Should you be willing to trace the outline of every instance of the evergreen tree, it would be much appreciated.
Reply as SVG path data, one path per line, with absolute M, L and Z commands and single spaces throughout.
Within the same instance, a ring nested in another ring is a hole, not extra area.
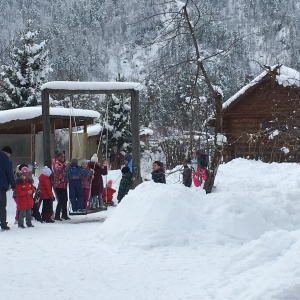
M 132 149 L 132 144 L 131 121 L 131 100 L 130 96 L 125 94 L 119 95 L 111 95 L 107 96 L 107 120 L 104 126 L 108 135 L 108 149 L 110 149 L 114 146 L 116 146 L 120 149 L 123 149 L 126 153 L 130 153 Z M 118 78 L 118 81 L 125 81 L 125 78 Z
M 1 109 L 7 109 L 28 106 L 36 106 L 41 103 L 41 85 L 46 82 L 47 75 L 51 71 L 51 67 L 48 64 L 48 51 L 45 50 L 46 42 L 45 40 L 39 43 L 36 42 L 38 32 L 32 29 L 32 20 L 26 21 L 25 30 L 19 34 L 20 41 L 18 46 L 14 46 L 10 53 L 11 65 L 2 65 L 3 72 L 0 74 L 1 80 L 1 94 L 0 92 Z

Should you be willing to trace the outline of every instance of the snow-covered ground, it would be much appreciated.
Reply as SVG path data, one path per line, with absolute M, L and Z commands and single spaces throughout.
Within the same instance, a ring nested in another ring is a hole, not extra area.
M 35 228 L 20 229 L 13 225 L 15 205 L 8 192 L 8 220 L 12 230 L 0 233 L 0 299 L 22 299 L 26 300 L 47 299 L 155 300 L 203 299 L 236 300 L 300 299 L 300 266 L 299 262 L 300 244 L 300 166 L 296 164 L 266 164 L 255 161 L 237 159 L 220 167 L 214 193 L 206 195 L 202 189 L 187 188 L 177 182 L 178 172 L 169 177 L 167 185 L 145 182 L 130 192 L 117 207 L 110 207 L 107 211 L 85 216 L 73 216 L 72 220 L 47 224 L 34 222 Z M 111 171 L 108 176 L 117 188 L 120 178 L 120 171 Z

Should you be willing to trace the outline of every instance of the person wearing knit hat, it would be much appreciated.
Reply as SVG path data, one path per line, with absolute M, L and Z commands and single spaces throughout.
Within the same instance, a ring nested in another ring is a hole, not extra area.
M 93 154 L 92 158 L 91 156 L 91 161 L 94 162 L 98 162 L 98 158 L 97 154 Z
M 44 166 L 42 174 L 38 177 L 39 183 L 40 195 L 40 199 L 43 203 L 42 212 L 42 220 L 46 222 L 47 223 L 52 223 L 56 222 L 52 219 L 53 211 L 53 202 L 55 199 L 52 191 L 52 187 L 50 177 L 52 173 L 51 169 L 47 166 Z
M 55 220 L 61 221 L 65 220 L 69 220 L 67 207 L 68 199 L 67 187 L 68 183 L 66 177 L 65 178 L 66 169 L 68 165 L 65 161 L 65 156 L 63 151 L 57 150 L 53 159 L 52 160 L 53 183 L 53 187 L 57 200 L 57 204 L 55 214 Z
M 28 174 L 29 168 L 25 166 L 21 168 L 20 173 L 20 174 L 25 176 L 28 177 Z
M 81 165 L 82 171 L 81 169 L 82 181 L 82 191 L 83 205 L 83 209 L 85 209 L 89 208 L 89 202 L 91 186 L 91 181 L 93 177 L 93 173 L 91 169 L 88 166 L 88 162 L 87 160 L 83 160 Z
M 126 154 L 124 157 L 125 166 L 129 168 L 131 173 L 132 173 L 132 156 L 130 154 Z
M 88 163 L 88 167 L 92 170 L 93 174 L 93 178 L 91 183 L 91 187 L 90 204 L 91 209 L 95 209 L 98 207 L 103 210 L 107 208 L 103 206 L 103 204 L 102 193 L 104 189 L 102 175 L 107 175 L 108 170 L 106 161 L 103 165 L 95 161 L 96 158 L 98 162 L 98 158 L 96 154 L 95 153 L 92 157 L 91 161 Z
M 52 174 L 52 170 L 47 166 L 46 166 L 43 168 L 43 172 L 42 173 L 48 177 Z
M 2 148 L 2 152 L 4 152 L 8 154 L 12 155 L 12 150 L 10 146 L 6 146 Z
M 6 193 L 9 188 L 10 185 L 13 190 L 15 187 L 15 181 L 13 172 L 12 163 L 9 158 L 12 153 L 11 149 L 9 146 L 5 146 L 0 153 L 0 221 L 2 230 L 8 230 L 11 228 L 7 226 L 6 218 L 7 220 L 7 213 L 6 209 L 7 201 L 7 197 Z
M 34 227 L 32 223 L 31 218 L 32 209 L 34 205 L 33 195 L 36 191 L 36 189 L 31 178 L 28 177 L 28 167 L 24 166 L 20 171 L 20 175 L 19 179 L 16 180 L 16 185 L 15 190 L 18 206 L 19 214 L 18 223 L 18 227 L 23 229 L 25 228 L 24 223 L 24 218 L 26 218 L 26 221 L 27 227 Z
M 64 152 L 58 149 L 56 150 L 55 151 L 54 156 L 55 158 L 59 158 L 63 156 L 64 154 Z
M 68 181 L 69 185 L 69 198 L 71 202 L 73 212 L 82 211 L 83 207 L 82 190 L 82 169 L 78 164 L 78 160 L 75 158 L 73 158 L 71 164 L 67 167 L 65 176 Z
M 121 167 L 124 161 L 123 160 L 123 156 L 117 146 L 113 146 L 110 153 L 109 159 L 110 165 L 110 169 L 113 170 L 117 170 L 121 169 Z
M 129 168 L 129 167 L 124 166 L 121 170 L 122 174 L 122 177 L 120 183 L 117 197 L 118 201 L 119 204 L 123 198 L 128 194 L 131 184 L 132 175 Z
M 113 206 L 114 204 L 113 199 L 113 195 L 116 191 L 116 190 L 112 188 L 113 181 L 109 179 L 104 190 L 102 194 L 102 197 L 104 204 Z

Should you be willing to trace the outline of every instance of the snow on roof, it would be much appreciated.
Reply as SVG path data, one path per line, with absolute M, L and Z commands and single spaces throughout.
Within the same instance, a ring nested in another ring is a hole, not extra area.
M 272 71 L 276 68 L 277 68 L 277 73 L 280 75 L 276 75 L 276 80 L 279 85 L 283 85 L 284 87 L 289 86 L 295 86 L 300 87 L 300 73 L 295 70 L 282 65 L 278 68 L 278 64 L 270 68 L 271 72 Z M 263 71 L 263 72 L 237 92 L 237 93 L 224 102 L 222 107 L 223 109 L 224 110 L 230 106 L 237 99 L 253 86 L 257 84 L 260 80 L 268 74 L 268 71 Z
M 87 136 L 94 136 L 99 135 L 103 128 L 104 127 L 99 124 L 93 124 L 95 125 L 88 126 L 87 129 Z M 153 135 L 153 130 L 148 128 L 142 128 L 140 131 L 140 135 Z M 83 130 L 79 130 L 78 133 L 83 133 Z
M 44 90 L 44 89 L 57 90 L 85 90 L 90 91 L 95 90 L 93 91 L 100 90 L 132 90 L 130 89 L 136 90 L 140 90 L 142 86 L 140 83 L 130 82 L 89 82 L 67 81 L 54 81 L 52 82 L 48 82 L 42 85 L 41 89 Z
M 88 138 L 90 136 L 95 136 L 100 135 L 101 130 L 102 132 L 103 127 L 104 126 L 102 126 L 98 123 L 99 124 L 95 124 L 87 127 L 87 134 Z M 82 128 L 81 130 L 75 131 L 78 133 L 82 133 L 84 132 Z
M 143 128 L 141 128 L 140 131 L 140 135 L 153 135 L 153 130 L 149 128 L 145 127 Z
M 15 120 L 25 120 L 32 119 L 37 117 L 42 116 L 42 108 L 41 106 L 37 106 L 35 107 L 25 107 L 13 109 L 8 110 L 0 111 L 0 123 L 4 123 L 9 122 Z M 100 115 L 98 112 L 90 110 L 78 109 L 72 109 L 71 112 L 71 116 L 80 117 L 100 118 Z M 70 116 L 70 109 L 68 108 L 56 107 L 50 107 L 50 116 Z
M 293 86 L 300 87 L 300 73 L 293 69 L 289 68 L 285 66 L 281 66 L 278 71 L 279 75 L 276 75 L 276 79 L 278 83 L 279 84 L 285 86 L 283 87 L 289 86 Z

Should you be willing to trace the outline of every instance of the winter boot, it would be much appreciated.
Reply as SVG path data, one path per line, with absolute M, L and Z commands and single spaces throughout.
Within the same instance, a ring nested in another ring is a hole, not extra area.
M 11 227 L 7 226 L 7 221 L 5 225 L 4 223 L 3 226 L 1 223 L 1 227 L 2 231 L 7 231 L 11 229 L 9 228 Z

